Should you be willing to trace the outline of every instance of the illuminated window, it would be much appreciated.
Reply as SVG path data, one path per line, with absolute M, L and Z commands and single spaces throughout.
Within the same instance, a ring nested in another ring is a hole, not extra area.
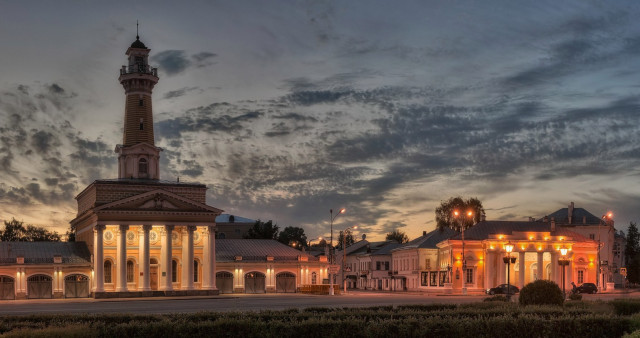
M 111 268 L 112 270 L 112 265 L 111 261 L 107 260 L 104 263 L 104 282 L 107 283 L 112 283 L 112 275 Z
M 134 264 L 132 260 L 128 260 L 126 264 L 126 277 L 127 283 L 131 283 L 134 282 Z
M 466 273 L 465 275 L 466 279 L 466 283 L 469 284 L 473 283 L 474 280 L 473 269 L 466 269 Z
M 313 285 L 317 284 L 317 276 L 316 272 L 312 272 L 311 281 L 311 282 Z
M 578 284 L 580 284 L 584 283 L 584 270 L 578 270 L 577 273 L 578 279 L 577 277 Z

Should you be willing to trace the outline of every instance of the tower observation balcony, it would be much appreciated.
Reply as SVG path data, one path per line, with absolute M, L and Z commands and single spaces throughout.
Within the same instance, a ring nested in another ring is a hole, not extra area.
M 155 77 L 159 77 L 157 75 L 157 68 L 154 68 L 148 65 L 140 64 L 132 64 L 134 65 L 124 66 L 124 64 L 120 70 L 120 75 L 135 74 L 146 74 L 151 75 Z

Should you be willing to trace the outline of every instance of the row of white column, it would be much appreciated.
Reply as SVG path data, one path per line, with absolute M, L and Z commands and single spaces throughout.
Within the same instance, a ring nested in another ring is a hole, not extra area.
M 161 234 L 161 260 L 160 264 L 162 272 L 159 278 L 159 290 L 166 291 L 173 291 L 172 276 L 172 233 L 175 229 L 175 225 L 164 225 Z M 215 231 L 213 226 L 207 226 L 204 234 L 203 257 L 203 267 L 202 290 L 216 290 L 215 273 Z M 139 234 L 139 267 L 140 273 L 138 291 L 150 291 L 150 247 L 149 234 L 153 225 L 143 225 Z M 182 290 L 194 290 L 194 232 L 197 226 L 186 226 L 187 236 L 183 237 L 182 247 L 187 249 L 182 251 L 182 259 L 184 268 L 182 275 Z M 116 241 L 117 270 L 115 292 L 127 292 L 126 267 L 127 256 L 126 245 L 126 233 L 129 229 L 129 225 L 119 225 Z M 104 292 L 104 248 L 103 235 L 106 225 L 99 224 L 94 227 L 94 252 L 95 292 Z
M 494 261 L 498 272 L 498 284 L 506 284 L 507 280 L 506 265 L 503 261 L 502 257 L 506 257 L 506 253 L 494 252 L 487 252 L 487 264 L 494 264 Z M 517 262 L 519 262 L 521 267 L 518 272 L 518 279 L 520 288 L 524 287 L 525 274 L 526 270 L 524 265 L 525 259 L 525 252 L 511 253 L 511 257 L 517 257 Z M 561 287 L 561 271 L 558 272 L 559 267 L 557 262 L 558 254 L 554 252 L 550 252 L 551 256 L 551 274 L 550 279 L 557 282 Z M 543 258 L 544 252 L 540 251 L 537 251 L 537 275 L 537 279 L 547 279 Z M 485 271 L 485 287 L 493 287 L 492 282 L 492 274 L 486 273 Z M 571 265 L 567 267 L 569 273 Z M 569 279 L 565 276 L 567 280 Z

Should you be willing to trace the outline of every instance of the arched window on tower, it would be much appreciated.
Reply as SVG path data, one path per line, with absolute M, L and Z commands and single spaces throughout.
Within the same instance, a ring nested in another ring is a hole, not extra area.
M 144 122 L 143 118 L 140 119 L 139 130 L 144 130 Z
M 148 164 L 146 159 L 145 158 L 141 158 L 139 161 L 138 166 L 138 173 L 141 175 L 146 175 L 148 172 Z

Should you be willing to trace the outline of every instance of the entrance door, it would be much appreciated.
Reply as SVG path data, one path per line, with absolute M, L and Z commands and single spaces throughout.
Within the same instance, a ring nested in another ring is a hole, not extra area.
M 14 279 L 8 276 L 0 276 L 0 299 L 5 300 L 11 299 L 15 299 L 15 292 Z
M 221 294 L 233 293 L 233 274 L 232 274 L 228 272 L 220 272 L 216 273 L 216 286 Z
M 245 275 L 245 293 L 265 293 L 265 275 L 259 272 L 250 272 Z
M 45 275 L 32 275 L 27 280 L 28 298 L 34 299 L 35 298 L 52 298 L 52 277 Z
M 289 272 L 283 272 L 276 275 L 276 292 L 283 293 L 296 293 L 296 278 L 294 274 Z
M 158 290 L 158 267 L 157 265 L 155 266 L 150 266 L 149 279 L 150 277 L 150 288 L 153 290 Z
M 79 274 L 70 275 L 65 278 L 65 298 L 84 298 L 89 297 L 89 279 L 87 276 Z

